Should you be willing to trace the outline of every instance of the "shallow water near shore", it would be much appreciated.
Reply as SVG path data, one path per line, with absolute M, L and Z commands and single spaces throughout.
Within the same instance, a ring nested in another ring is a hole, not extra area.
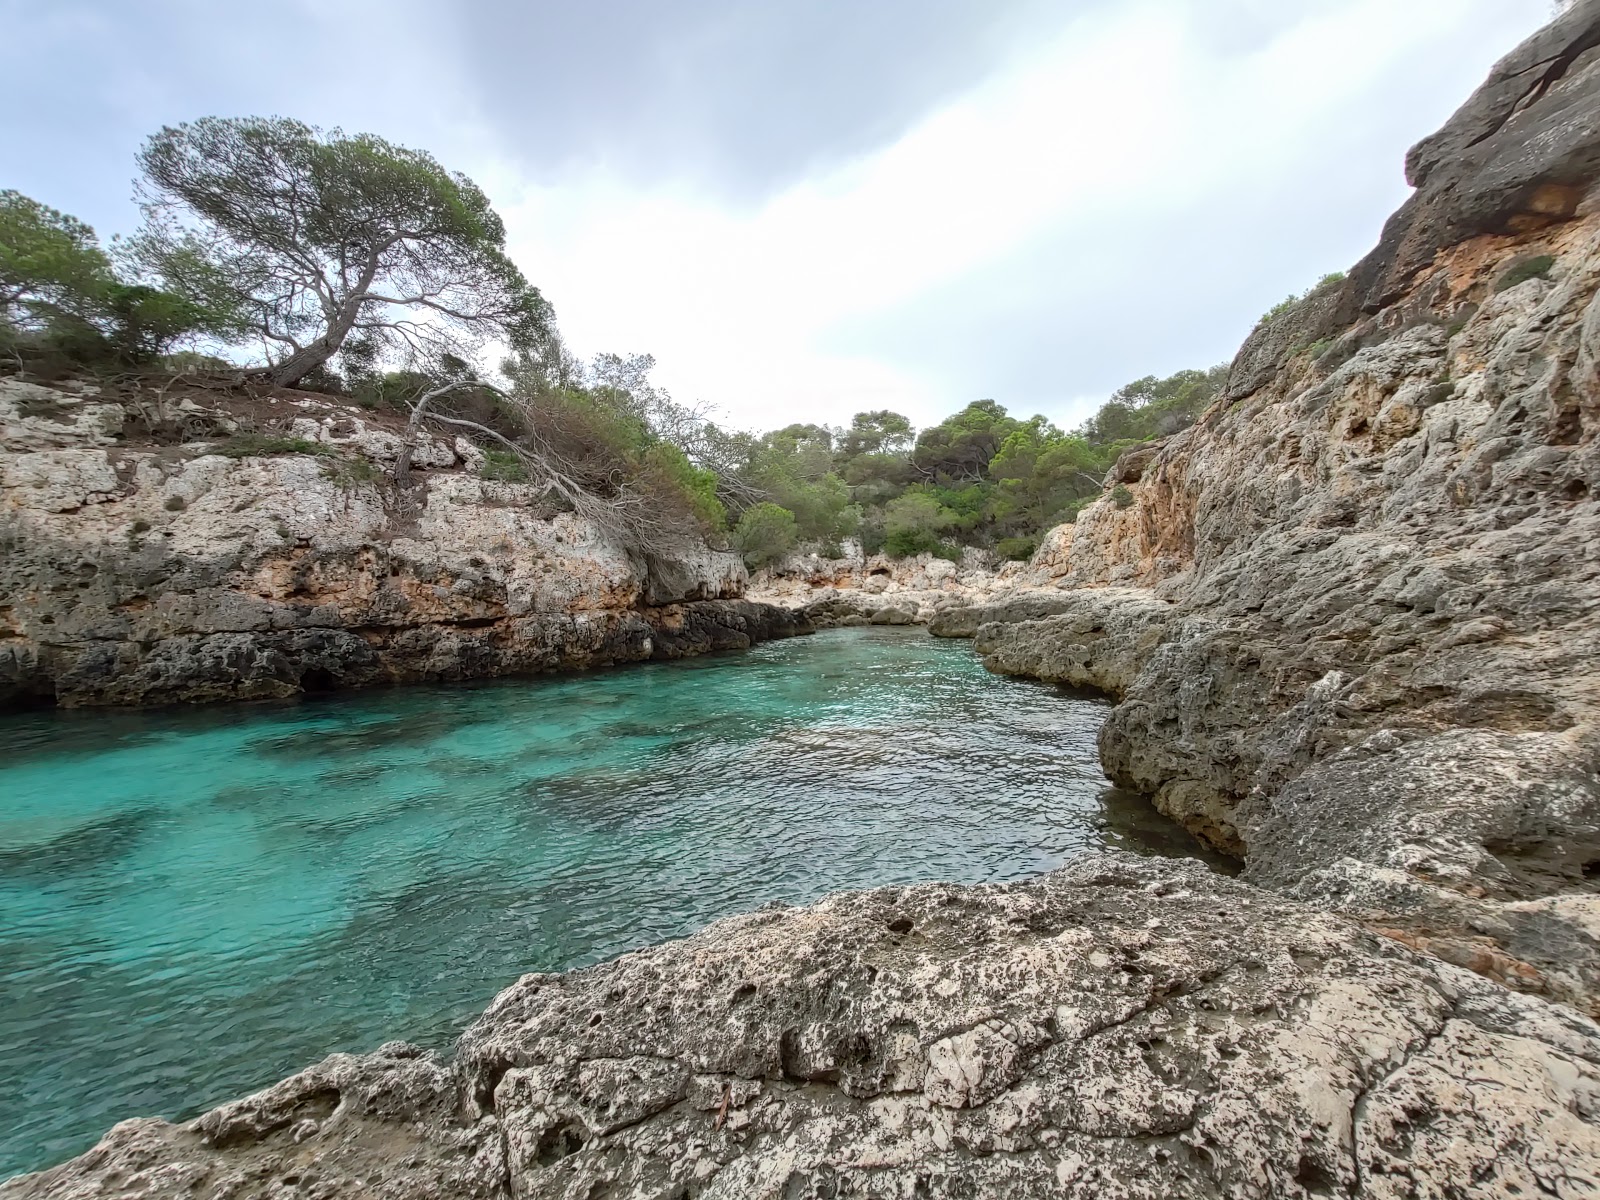
M 1078 852 L 1108 847 L 1196 855 L 1196 843 L 1138 799 L 1112 791 L 1098 768 L 1094 743 L 1105 705 L 985 672 L 968 643 L 933 640 L 919 631 L 853 629 L 763 645 L 748 652 L 578 676 L 357 693 L 290 704 L 141 712 L 56 712 L 0 717 L 0 1179 L 80 1153 L 114 1122 L 137 1114 L 180 1118 L 272 1082 L 334 1050 L 365 1051 L 396 1037 L 442 1048 L 518 974 L 585 965 L 770 901 L 805 902 L 839 889 L 933 880 L 998 882 L 1047 871 Z

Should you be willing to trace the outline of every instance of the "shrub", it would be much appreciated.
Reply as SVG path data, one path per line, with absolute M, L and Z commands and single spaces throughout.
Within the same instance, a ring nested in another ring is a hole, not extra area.
M 214 451 L 228 458 L 264 457 L 282 455 L 329 455 L 337 453 L 332 446 L 299 437 L 269 436 L 252 433 L 237 433 Z
M 1344 282 L 1346 276 L 1344 272 L 1333 272 L 1325 275 L 1313 286 L 1302 293 L 1290 295 L 1267 311 L 1256 323 L 1257 329 L 1288 313 L 1315 294 L 1333 288 Z
M 163 506 L 166 511 L 171 512 L 178 512 L 183 511 L 186 507 L 186 503 L 182 496 L 174 495 L 167 498 Z
M 137 535 L 151 530 L 151 525 L 147 520 L 139 519 L 133 522 L 130 528 L 130 535 Z M 178 500 L 178 497 L 173 498 Z
M 727 526 L 727 513 L 717 494 L 719 478 L 712 470 L 695 467 L 680 447 L 665 441 L 652 445 L 643 455 L 643 472 L 652 477 L 657 490 L 671 494 L 691 511 L 696 519 L 709 531 L 724 531 Z
M 345 459 L 324 468 L 324 475 L 338 486 L 345 488 L 350 488 L 379 481 L 383 476 L 383 472 L 370 460 L 363 456 L 358 456 L 353 458 Z
M 526 482 L 528 478 L 526 466 L 518 455 L 508 450 L 486 449 L 485 460 L 479 470 L 480 477 L 486 480 L 517 483 Z
M 887 533 L 883 545 L 883 552 L 894 558 L 912 557 L 921 553 L 935 551 L 942 543 L 937 535 L 924 531 L 897 529 Z
M 1524 260 L 1512 266 L 1497 281 L 1494 287 L 1496 295 L 1533 278 L 1548 279 L 1549 273 L 1555 264 L 1555 257 L 1548 255 L 1538 255 Z
M 1134 496 L 1127 487 L 1119 483 L 1112 490 L 1110 494 L 1113 501 L 1119 509 L 1127 509 L 1134 501 Z
M 791 551 L 797 540 L 797 528 L 794 514 L 786 509 L 767 501 L 751 507 L 742 515 L 734 532 L 734 542 L 751 568 L 758 568 L 778 560 Z
M 1038 539 L 1034 537 L 1007 537 L 999 540 L 996 545 L 996 552 L 1009 561 L 1028 561 L 1037 550 Z
M 10 344 L 63 357 L 88 365 L 107 364 L 142 366 L 158 363 L 175 344 L 190 335 L 232 328 L 228 316 L 191 298 L 119 278 L 90 226 L 10 190 L 0 192 L 0 326 Z
M 1290 295 L 1268 310 L 1260 317 L 1256 323 L 1257 328 L 1270 323 L 1291 311 L 1306 297 L 1302 295 Z
M 885 507 L 885 532 L 884 551 L 894 557 L 906 557 L 925 552 L 937 552 L 944 543 L 942 533 L 959 523 L 961 515 L 941 504 L 935 496 L 926 492 L 911 492 L 891 500 Z

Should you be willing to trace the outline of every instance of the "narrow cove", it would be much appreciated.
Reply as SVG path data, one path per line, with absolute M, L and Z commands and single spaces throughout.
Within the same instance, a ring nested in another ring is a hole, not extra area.
M 1140 800 L 1111 791 L 1095 760 L 1103 704 L 986 673 L 968 645 L 901 630 L 850 629 L 764 645 L 747 652 L 580 676 L 358 693 L 293 704 L 128 712 L 47 712 L 3 718 L 0 775 L 0 996 L 13 1032 L 0 1052 L 0 1178 L 83 1151 L 113 1122 L 135 1115 L 187 1116 L 338 1050 L 365 1051 L 395 1036 L 443 1049 L 498 990 L 522 973 L 582 966 L 769 902 L 805 903 L 831 891 L 928 880 L 974 883 L 1028 877 L 1086 849 L 1123 848 L 1161 854 L 1200 854 L 1197 844 Z

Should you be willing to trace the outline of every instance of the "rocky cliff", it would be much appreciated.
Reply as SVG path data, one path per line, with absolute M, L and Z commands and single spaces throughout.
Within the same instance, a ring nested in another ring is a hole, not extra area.
M 1505 61 L 1458 117 L 1411 156 L 1416 195 L 1353 274 L 1250 337 L 1221 399 L 1196 427 L 1118 466 L 1132 503 L 1105 500 L 1047 541 L 1018 594 L 935 614 L 935 631 L 973 636 L 995 669 L 1101 688 L 1120 699 L 1100 740 L 1108 770 L 1247 862 L 1245 883 L 1184 863 L 1093 857 L 1025 885 L 884 889 L 733 918 L 690 938 L 562 976 L 528 976 L 502 994 L 467 1033 L 450 1065 L 398 1043 L 364 1058 L 341 1056 L 185 1125 L 126 1121 L 80 1159 L 0 1188 L 7 1200 L 104 1196 L 936 1197 L 1228 1198 L 1594 1196 L 1600 1192 L 1600 860 L 1596 725 L 1600 428 L 1600 0 L 1583 0 Z
M 390 478 L 404 430 L 395 418 L 305 393 L 268 394 L 36 383 L 0 378 L 0 701 L 46 700 L 73 705 L 258 698 L 387 682 L 470 678 L 679 656 L 801 631 L 806 625 L 786 611 L 741 600 L 746 577 L 740 559 L 690 539 L 645 555 L 551 504 L 533 485 L 482 478 L 483 454 L 469 443 L 422 435 L 413 452 L 412 486 L 401 491 Z
M 1481 92 L 1407 160 L 1416 193 L 1349 277 L 1258 328 L 1239 353 L 1222 396 L 1194 427 L 1118 465 L 1132 504 L 1105 498 L 1055 535 L 1034 565 L 1063 589 L 1048 598 L 946 615 L 935 631 L 973 634 L 993 669 L 1100 688 L 1120 699 L 1099 740 L 1107 771 L 1219 846 L 1246 857 L 1248 878 L 1345 910 L 1502 980 L 1593 1007 L 1600 982 L 1600 454 L 1600 4 L 1582 3 L 1500 64 Z

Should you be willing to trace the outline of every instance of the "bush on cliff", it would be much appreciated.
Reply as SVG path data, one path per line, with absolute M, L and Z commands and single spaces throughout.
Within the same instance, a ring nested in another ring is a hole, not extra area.
M 735 544 L 751 568 L 760 568 L 778 560 L 791 551 L 797 543 L 796 521 L 792 512 L 769 502 L 762 502 L 748 509 L 740 518 L 734 534 Z
M 1524 259 L 1507 270 L 1496 282 L 1494 286 L 1495 293 L 1503 292 L 1531 279 L 1547 279 L 1556 261 L 1553 256 L 1546 254 Z

